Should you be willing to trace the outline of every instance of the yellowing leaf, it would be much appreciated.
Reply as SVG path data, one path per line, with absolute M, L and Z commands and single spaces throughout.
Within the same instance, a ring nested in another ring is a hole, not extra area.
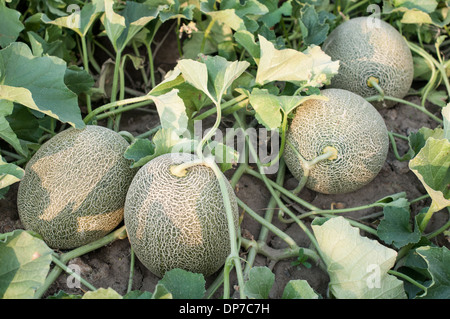
M 427 140 L 425 145 L 415 157 L 409 163 L 409 167 L 414 173 L 424 186 L 431 198 L 432 202 L 430 209 L 434 212 L 438 211 L 450 205 L 450 141 L 446 139 L 437 139 L 433 137 L 429 137 Z
M 319 226 L 318 218 L 314 221 L 312 227 L 324 259 L 330 279 L 329 287 L 333 295 L 339 299 L 384 299 L 407 298 L 403 288 L 403 282 L 392 276 L 387 273 L 393 266 L 395 262 L 397 254 L 394 250 L 386 247 L 374 240 L 360 236 L 358 228 L 352 227 L 348 221 L 342 217 L 338 217 L 329 219 Z
M 297 51 L 292 49 L 277 50 L 272 43 L 264 38 L 263 36 L 259 35 L 259 40 L 261 52 L 256 79 L 257 84 L 262 85 L 274 81 L 284 81 L 311 86 L 321 86 L 327 82 L 332 76 L 336 74 L 339 66 L 339 61 L 331 61 L 331 58 L 327 55 L 317 46 L 313 46 L 304 52 Z

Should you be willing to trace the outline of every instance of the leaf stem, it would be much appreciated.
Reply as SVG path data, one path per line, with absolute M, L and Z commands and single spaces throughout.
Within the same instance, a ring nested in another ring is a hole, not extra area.
M 124 107 L 120 112 L 144 106 L 150 103 L 153 103 L 152 96 L 148 95 L 140 96 L 108 103 L 102 106 L 95 109 L 91 112 L 87 114 L 83 121 L 87 124 L 95 118 L 99 119 L 96 115 L 107 110 L 112 109 L 118 106 L 121 106 L 129 104 L 133 104 L 133 106 L 126 109 Z M 118 113 L 116 112 L 109 112 L 112 113 Z
M 113 78 L 111 94 L 110 101 L 111 103 L 115 102 L 117 98 L 117 94 L 119 78 L 119 70 L 121 66 L 121 57 L 122 53 L 121 50 L 117 49 L 116 54 L 114 68 Z M 111 118 L 109 118 L 108 121 L 108 127 L 111 128 L 113 124 Z
M 75 278 L 77 280 L 91 290 L 95 292 L 96 288 L 75 272 L 60 261 L 57 257 L 52 254 L 52 262 L 54 263 L 64 271 Z
M 427 292 L 427 287 L 426 287 L 410 277 L 402 273 L 391 269 L 392 270 L 388 270 L 388 273 L 395 276 L 399 277 L 406 280 L 407 281 L 416 286 L 425 292 Z
M 405 104 L 413 107 L 419 110 L 427 115 L 436 121 L 441 124 L 443 123 L 442 119 L 439 118 L 433 114 L 423 107 L 411 102 L 401 99 L 385 95 L 383 98 L 381 95 L 376 95 L 369 97 L 365 98 L 368 102 L 375 101 L 379 101 L 383 99 L 394 101 L 396 102 Z
M 132 247 L 130 247 L 130 271 L 129 278 L 128 282 L 127 293 L 131 291 L 132 289 L 133 280 L 134 274 L 135 256 L 135 255 L 134 251 Z
M 230 197 L 224 175 L 220 170 L 216 163 L 212 160 L 208 160 L 205 162 L 207 166 L 211 168 L 215 174 L 218 180 L 222 195 L 228 222 L 228 228 L 230 240 L 231 248 L 231 252 L 227 259 L 225 265 L 228 270 L 231 263 L 236 267 L 236 272 L 238 280 L 240 297 L 245 300 L 244 288 L 244 282 L 242 269 L 240 261 L 239 252 L 239 247 L 237 246 L 238 236 L 236 232 L 235 227 L 232 207 L 231 206 Z M 229 282 L 229 280 L 225 280 L 224 287 L 224 298 L 227 299 L 229 298 L 229 286 L 225 288 L 225 284 Z M 229 276 L 229 272 L 225 271 L 225 276 Z
M 89 58 L 87 50 L 86 38 L 85 36 L 81 36 L 82 51 L 83 59 L 83 63 L 85 71 L 89 74 L 90 74 L 89 67 Z M 86 98 L 87 110 L 89 114 L 92 111 L 91 98 L 89 94 L 87 92 L 86 94 Z

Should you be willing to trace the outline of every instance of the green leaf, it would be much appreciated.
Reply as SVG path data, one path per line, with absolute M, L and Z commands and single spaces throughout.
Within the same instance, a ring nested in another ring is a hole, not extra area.
M 113 8 L 114 2 L 113 0 L 105 0 L 105 13 L 103 21 L 107 35 L 116 51 L 123 51 L 123 50 L 131 39 L 148 23 L 157 17 L 158 13 L 157 9 L 152 7 L 145 3 L 139 3 L 132 1 L 127 1 L 123 10 L 119 13 L 114 12 Z
M 8 8 L 4 2 L 0 2 L 0 47 L 5 47 L 16 40 L 19 36 L 20 32 L 24 29 L 24 26 L 20 20 L 21 13 L 13 9 Z
M 117 292 L 113 289 L 109 287 L 110 288 L 100 288 L 94 291 L 89 291 L 84 294 L 82 298 L 83 299 L 123 299 L 123 297 Z
M 127 149 L 124 154 L 125 158 L 133 161 L 131 167 L 136 168 L 145 165 L 147 162 L 160 155 L 173 152 L 185 152 L 189 153 L 194 147 L 194 141 L 185 138 L 181 138 L 175 134 L 171 129 L 166 129 L 160 128 L 153 137 L 152 141 L 145 139 L 136 139 Z
M 6 117 L 12 114 L 14 105 L 12 102 L 5 100 L 0 100 L 0 138 L 4 140 L 14 148 L 18 154 L 20 154 L 23 156 L 27 156 L 27 150 L 23 148 L 16 134 L 11 127 Z
M 250 270 L 248 279 L 244 285 L 244 291 L 248 298 L 255 299 L 268 299 L 270 291 L 275 281 L 275 276 L 272 272 L 268 267 L 254 267 Z
M 384 207 L 390 206 L 402 208 L 409 210 L 409 206 L 410 206 L 409 202 L 406 196 L 406 192 L 401 192 L 395 194 L 389 195 L 378 200 L 374 203 L 381 204 L 383 208 Z
M 450 141 L 446 139 L 436 139 L 430 136 L 426 141 L 425 145 L 415 157 L 409 163 L 409 167 L 414 173 L 424 186 L 433 201 L 429 209 L 434 212 L 438 211 L 450 205 Z
M 68 89 L 64 82 L 64 78 L 66 70 L 66 63 L 59 58 L 47 56 L 41 57 L 34 57 L 26 43 L 15 42 L 6 48 L 0 51 L 0 99 L 4 99 L 12 102 L 18 103 L 67 123 L 77 128 L 83 128 L 85 125 L 81 117 L 81 113 L 79 108 L 77 95 Z
M 65 47 L 64 46 L 64 42 L 60 39 L 50 42 L 46 40 L 36 33 L 30 30 L 27 34 L 30 42 L 33 55 L 37 57 L 41 57 L 45 55 L 49 55 L 58 57 L 63 59 Z
M 144 291 L 134 290 L 129 292 L 123 296 L 123 299 L 152 299 L 152 293 L 147 291 Z
M 171 299 L 173 298 L 172 293 L 167 290 L 167 289 L 163 284 L 159 283 L 158 283 L 155 288 L 154 292 L 152 295 L 152 299 Z
M 246 51 L 250 54 L 257 64 L 259 63 L 260 54 L 260 50 L 259 46 L 256 42 L 253 34 L 250 32 L 246 30 L 241 30 L 234 33 L 234 37 L 237 43 L 238 43 L 244 47 Z
M 282 299 L 319 299 L 319 295 L 314 291 L 306 280 L 290 280 L 285 287 L 285 288 L 282 295 Z
M 198 24 L 199 31 L 192 33 L 190 38 L 184 41 L 183 46 L 183 58 L 190 59 L 197 59 L 198 55 L 201 54 L 210 55 L 218 52 L 218 47 L 220 43 L 230 42 L 233 41 L 233 30 L 227 25 L 214 20 L 208 15 L 207 18 L 202 24 L 209 26 L 210 23 L 212 23 L 212 27 L 210 28 L 205 40 L 206 32 Z
M 95 0 L 86 3 L 81 10 L 77 7 L 73 7 L 77 9 L 69 15 L 52 20 L 45 14 L 42 15 L 41 20 L 45 23 L 52 24 L 63 27 L 68 28 L 74 31 L 82 37 L 86 36 L 89 30 L 98 17 L 104 12 L 104 0 Z
M 433 90 L 427 95 L 426 99 L 430 102 L 434 104 L 444 108 L 446 106 L 446 102 L 448 98 L 447 93 L 446 95 L 445 91 L 441 91 Z
M 256 83 L 260 85 L 275 81 L 285 81 L 294 83 L 300 86 L 310 86 L 319 87 L 328 83 L 332 76 L 338 73 L 339 61 L 331 61 L 331 58 L 323 52 L 319 46 L 314 46 L 309 48 L 303 52 L 291 49 L 285 49 L 279 50 L 275 48 L 273 44 L 259 34 L 259 40 L 261 52 L 260 59 L 256 76 Z
M 32 299 L 36 290 L 42 286 L 49 271 L 50 267 L 52 250 L 40 239 L 23 230 L 16 230 L 1 237 L 5 240 L 0 240 L 0 298 L 5 299 Z
M 282 16 L 291 16 L 292 10 L 292 6 L 291 1 L 285 1 L 280 5 L 282 6 L 278 6 L 279 2 L 278 0 L 271 0 L 267 1 L 264 1 L 264 3 L 269 10 L 270 11 L 259 19 L 269 28 L 273 27 L 274 26 L 280 22 Z
M 203 156 L 208 157 L 207 151 L 210 151 L 212 156 L 214 156 L 216 163 L 220 166 L 222 173 L 230 169 L 238 162 L 239 158 L 239 154 L 234 148 L 214 140 L 214 141 L 208 143 L 206 148 L 203 152 Z
M 79 94 L 87 92 L 93 87 L 95 82 L 92 76 L 85 70 L 77 66 L 74 65 L 67 67 L 64 78 L 64 81 L 67 87 L 74 93 Z
M 424 247 L 420 247 L 416 249 L 417 253 L 424 258 L 428 266 L 428 271 L 431 275 L 432 279 L 430 286 L 428 287 L 426 295 L 421 297 L 429 299 L 450 299 L 450 254 L 449 249 L 444 246 L 442 247 L 433 247 L 428 246 Z
M 329 25 L 320 21 L 319 16 L 315 9 L 313 5 L 306 5 L 301 11 L 301 16 L 299 20 L 298 19 L 302 33 L 303 39 L 305 45 L 318 45 L 322 44 L 325 40 L 328 34 L 329 29 Z
M 286 115 L 289 114 L 297 107 L 308 100 L 313 99 L 317 99 L 326 100 L 327 98 L 323 96 L 316 95 L 302 96 L 298 95 L 292 96 L 277 96 L 271 93 L 266 89 L 262 89 L 254 88 L 249 97 L 249 101 L 256 113 L 257 120 L 269 130 L 273 130 L 280 127 L 282 122 L 282 118 L 281 111 Z
M 61 290 L 57 293 L 52 295 L 46 298 L 49 299 L 81 299 L 82 297 L 81 295 L 71 294 L 69 294 Z
M 409 146 L 410 148 L 409 153 L 410 159 L 417 155 L 424 146 L 428 138 L 431 137 L 438 139 L 444 138 L 444 130 L 440 127 L 432 129 L 426 127 L 422 127 L 415 133 L 411 133 L 408 137 Z
M 173 0 L 162 0 L 158 5 L 159 11 L 160 9 L 159 15 L 160 19 L 163 23 L 170 19 L 178 19 L 178 18 L 182 19 L 193 20 L 193 12 L 196 6 L 192 4 L 186 4 L 185 1 Z M 151 1 L 153 5 L 154 1 Z
M 225 58 L 218 56 L 204 56 L 202 62 L 200 62 L 188 59 L 179 60 L 177 67 L 181 70 L 183 76 L 187 82 L 203 92 L 217 105 L 221 101 L 222 97 L 233 82 L 236 79 L 242 74 L 249 65 L 249 63 L 245 61 L 238 61 L 228 62 Z
M 413 228 L 410 222 L 410 212 L 403 207 L 387 206 L 383 210 L 384 216 L 377 228 L 377 233 L 380 239 L 382 240 L 387 244 L 393 244 L 397 249 L 411 243 L 418 243 L 421 237 L 421 234 L 417 226 Z
M 0 189 L 2 189 L 11 185 L 19 181 L 24 177 L 25 171 L 20 167 L 14 164 L 5 162 L 1 156 L 0 157 Z
M 158 283 L 163 285 L 172 295 L 174 299 L 199 299 L 203 298 L 206 291 L 205 288 L 205 280 L 202 274 L 194 273 L 185 270 L 179 269 L 173 269 L 167 272 L 166 272 L 164 276 Z
M 330 279 L 329 287 L 332 294 L 339 299 L 389 299 L 406 298 L 402 281 L 387 273 L 395 264 L 397 253 L 392 249 L 385 247 L 375 240 L 360 236 L 358 228 L 352 226 L 343 216 L 331 218 L 320 225 L 319 221 L 324 219 L 314 219 L 312 227 L 321 251 Z
M 49 117 L 45 117 L 41 119 L 37 119 L 32 113 L 32 110 L 24 106 L 19 104 L 15 104 L 14 107 L 13 112 L 8 116 L 6 118 L 11 128 L 19 140 L 24 140 L 28 142 L 38 143 L 44 132 L 41 127 L 48 127 L 47 123 L 51 121 Z

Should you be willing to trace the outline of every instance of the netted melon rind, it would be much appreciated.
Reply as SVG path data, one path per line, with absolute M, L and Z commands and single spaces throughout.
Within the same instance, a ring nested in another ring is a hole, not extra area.
M 150 161 L 139 170 L 130 186 L 125 205 L 124 219 L 131 245 L 139 260 L 154 274 L 161 277 L 168 271 L 175 268 L 179 268 L 209 276 L 218 270 L 224 263 L 230 252 L 230 242 L 227 218 L 219 183 L 212 169 L 203 165 L 197 165 L 187 169 L 187 174 L 183 177 L 177 177 L 170 172 L 170 166 L 191 161 L 196 158 L 193 154 L 180 153 L 162 155 Z M 231 185 L 227 182 L 234 218 L 236 230 L 238 226 L 238 210 L 236 198 Z
M 328 97 L 329 101 L 317 100 L 308 100 L 297 108 L 295 115 L 286 135 L 287 141 L 294 146 L 304 159 L 311 160 L 323 153 L 324 149 L 328 146 L 334 147 L 338 152 L 337 159 L 321 161 L 311 169 L 306 187 L 318 192 L 328 194 L 348 193 L 363 187 L 376 177 L 384 164 L 387 156 L 389 144 L 387 130 L 384 120 L 375 108 L 361 97 L 349 91 L 337 89 L 327 89 L 322 91 L 322 95 Z M 303 175 L 303 167 L 296 153 L 287 144 L 284 155 L 287 166 L 296 179 L 300 180 Z
M 25 174 L 19 185 L 17 202 L 20 219 L 25 228 L 37 232 L 51 248 L 70 249 L 84 245 L 104 236 L 115 228 L 123 219 L 123 209 L 127 190 L 137 169 L 130 169 L 130 161 L 125 159 L 123 155 L 129 144 L 124 138 L 114 131 L 100 126 L 89 125 L 82 130 L 70 128 L 58 134 L 43 144 L 26 165 Z
M 374 88 L 367 85 L 368 78 L 372 76 L 378 79 L 380 87 L 384 90 L 385 95 L 397 98 L 403 98 L 408 92 L 412 84 L 414 73 L 412 54 L 406 42 L 400 33 L 391 25 L 381 20 L 370 17 L 357 17 L 349 20 L 340 25 L 330 33 L 322 47 L 323 51 L 331 57 L 333 61 L 340 60 L 339 73 L 332 78 L 330 88 L 338 88 L 348 90 L 364 97 L 377 95 L 378 91 Z M 376 108 L 391 107 L 397 102 L 386 100 L 381 102 L 372 102 Z

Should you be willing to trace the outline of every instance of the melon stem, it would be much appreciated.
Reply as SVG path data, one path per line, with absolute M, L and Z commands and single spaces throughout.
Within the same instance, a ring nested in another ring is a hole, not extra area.
M 219 183 L 220 189 L 222 194 L 227 218 L 230 241 L 231 251 L 225 263 L 224 274 L 224 299 L 229 299 L 230 293 L 229 279 L 230 267 L 233 264 L 236 268 L 236 273 L 240 289 L 239 290 L 240 298 L 245 299 L 243 273 L 239 255 L 238 236 L 236 232 L 234 221 L 233 212 L 231 205 L 230 198 L 224 175 L 213 159 L 208 158 L 203 162 L 213 170 Z
M 289 141 L 285 141 L 291 149 L 292 149 L 299 159 L 303 168 L 303 175 L 299 182 L 298 186 L 291 192 L 297 195 L 305 186 L 309 177 L 311 169 L 318 163 L 322 161 L 329 160 L 333 160 L 337 158 L 338 151 L 333 146 L 328 146 L 324 148 L 324 153 L 309 161 L 307 161 Z
M 382 100 L 383 99 L 384 99 L 385 92 L 384 91 L 379 84 L 379 79 L 376 78 L 372 76 L 370 76 L 367 81 L 367 85 L 372 88 L 375 88 L 379 94 Z
M 170 169 L 171 174 L 172 174 L 178 177 L 182 177 L 186 176 L 187 172 L 188 169 L 195 166 L 199 165 L 203 165 L 210 166 L 205 164 L 205 160 L 203 159 L 198 159 L 196 160 L 195 160 L 180 164 L 171 166 Z

